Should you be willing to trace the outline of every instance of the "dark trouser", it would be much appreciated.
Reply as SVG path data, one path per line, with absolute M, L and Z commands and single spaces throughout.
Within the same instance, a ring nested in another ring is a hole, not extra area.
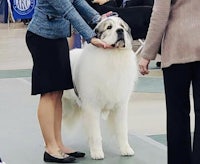
M 168 164 L 200 164 L 200 62 L 191 62 L 193 63 L 181 64 L 177 64 L 173 65 L 168 68 L 163 68 L 164 81 L 166 98 L 167 114 L 167 131 L 168 153 Z M 190 98 L 189 94 L 191 82 L 192 84 L 194 105 L 195 119 L 195 128 L 193 144 L 193 150 L 191 144 L 190 121 Z

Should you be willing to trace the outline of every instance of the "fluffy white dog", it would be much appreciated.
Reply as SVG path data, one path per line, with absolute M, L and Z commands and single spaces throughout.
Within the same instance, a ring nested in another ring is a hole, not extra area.
M 121 154 L 125 156 L 133 155 L 134 151 L 130 146 L 128 140 L 128 127 L 127 123 L 128 107 L 128 102 L 133 90 L 134 84 L 137 79 L 138 73 L 136 57 L 132 49 L 132 39 L 128 25 L 120 18 L 116 16 L 112 16 L 103 20 L 96 26 L 95 30 L 97 37 L 114 47 L 113 49 L 108 49 L 98 48 L 90 44 L 85 45 L 83 49 L 78 49 L 72 50 L 70 55 L 72 72 L 75 90 L 77 93 L 78 97 L 75 95 L 74 90 L 65 91 L 63 95 L 63 108 L 67 117 L 63 118 L 66 119 L 75 120 L 69 112 L 74 112 L 74 117 L 77 113 L 81 114 L 84 126 L 85 126 L 88 137 L 91 157 L 94 159 L 104 159 L 104 154 L 102 146 L 102 139 L 100 127 L 100 116 L 103 116 L 104 119 L 108 119 L 112 124 L 113 129 L 117 137 Z

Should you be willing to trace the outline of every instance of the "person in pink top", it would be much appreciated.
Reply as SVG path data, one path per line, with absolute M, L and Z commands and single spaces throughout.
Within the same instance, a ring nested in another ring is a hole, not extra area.
M 141 75 L 145 75 L 149 73 L 148 67 L 150 60 L 154 60 L 161 44 L 161 65 L 163 72 L 167 113 L 167 135 L 168 157 L 168 164 L 200 164 L 200 41 L 200 4 L 199 0 L 155 0 L 149 28 L 144 47 L 141 54 L 141 58 L 139 62 L 139 67 Z M 192 98 L 194 102 L 195 125 L 194 132 L 194 136 L 191 144 L 191 133 L 190 118 L 190 86 L 192 89 Z

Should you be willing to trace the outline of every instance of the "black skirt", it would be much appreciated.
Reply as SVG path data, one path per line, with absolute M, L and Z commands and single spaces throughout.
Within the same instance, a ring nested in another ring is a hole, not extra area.
M 32 90 L 31 94 L 33 95 L 46 93 L 56 91 L 60 91 L 69 89 L 73 88 L 72 76 L 71 71 L 69 53 L 69 49 L 68 45 L 67 40 L 66 38 L 54 39 L 48 39 L 37 35 L 29 31 L 27 31 L 26 38 L 26 42 L 29 50 L 32 56 L 33 61 L 32 78 Z

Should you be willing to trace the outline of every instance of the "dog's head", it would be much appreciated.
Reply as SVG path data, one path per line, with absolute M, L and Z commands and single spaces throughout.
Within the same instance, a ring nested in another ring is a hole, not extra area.
M 115 16 L 111 16 L 109 17 L 104 19 L 100 22 L 99 22 L 95 28 L 95 33 L 97 34 L 97 38 L 98 38 L 110 45 L 117 48 L 126 48 L 124 49 L 132 48 L 132 40 L 131 31 L 127 23 L 123 21 L 120 17 Z

